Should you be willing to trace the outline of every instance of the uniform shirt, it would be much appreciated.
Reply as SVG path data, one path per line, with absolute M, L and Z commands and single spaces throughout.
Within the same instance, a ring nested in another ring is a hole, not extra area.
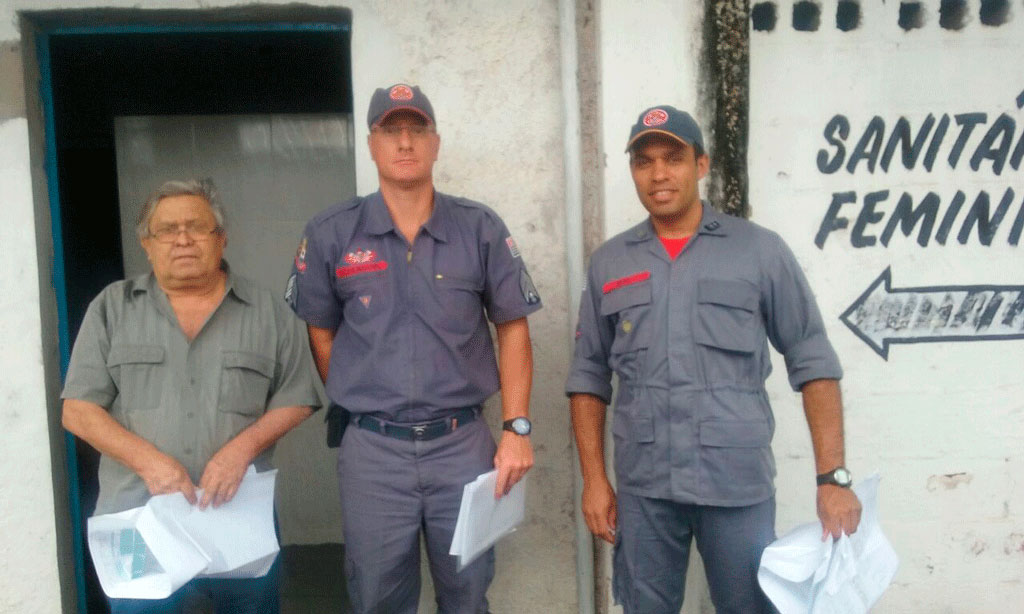
M 496 324 L 521 318 L 541 307 L 540 299 L 513 239 L 499 217 L 485 205 L 435 192 L 432 214 L 410 246 L 396 228 L 380 192 L 364 198 L 359 197 L 327 209 L 308 222 L 285 295 L 298 316 L 314 327 L 336 330 L 327 380 L 328 397 L 355 413 L 369 413 L 400 422 L 424 421 L 447 415 L 451 409 L 480 404 L 500 388 L 494 350 L 485 315 Z
M 88 401 L 108 409 L 116 421 L 183 464 L 197 485 L 207 462 L 222 446 L 270 409 L 295 406 L 319 407 L 312 360 L 302 325 L 273 293 L 229 272 L 225 296 L 191 344 L 181 329 L 167 297 L 150 273 L 108 285 L 90 304 L 74 346 L 61 398 Z M 150 496 L 144 482 L 128 468 L 105 455 L 100 458 L 97 515 L 144 505 Z M 272 446 L 254 461 L 258 469 L 268 468 Z
M 823 328 L 822 319 L 801 269 L 783 241 L 774 233 L 746 221 L 720 214 L 704 203 L 701 224 L 679 257 L 670 261 L 648 220 L 606 242 L 593 254 L 581 303 L 574 358 L 567 382 L 567 393 L 590 393 L 608 402 L 612 394 L 611 373 L 618 374 L 619 385 L 612 425 L 617 486 L 633 494 L 695 504 L 735 506 L 757 503 L 772 495 L 775 466 L 770 446 L 775 424 L 763 383 L 771 371 L 767 340 L 784 356 L 793 390 L 816 378 L 841 378 L 840 366 Z

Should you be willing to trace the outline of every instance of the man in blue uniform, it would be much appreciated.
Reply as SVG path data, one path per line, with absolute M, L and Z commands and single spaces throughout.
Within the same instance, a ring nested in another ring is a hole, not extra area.
M 418 87 L 399 84 L 375 91 L 368 112 L 370 154 L 378 169 L 380 191 L 333 206 L 311 220 L 301 241 L 286 295 L 296 313 L 307 322 L 313 354 L 331 400 L 351 411 L 352 419 L 339 448 L 338 468 L 346 548 L 346 579 L 355 612 L 415 613 L 420 589 L 419 540 L 422 529 L 440 613 L 479 613 L 487 611 L 486 591 L 494 574 L 493 550 L 457 573 L 453 556 L 448 555 L 464 485 L 493 468 L 499 470 L 495 497 L 505 494 L 533 465 L 528 409 L 532 374 L 532 353 L 526 317 L 542 305 L 515 243 L 500 218 L 485 205 L 435 192 L 431 173 L 441 145 L 431 104 Z M 481 404 L 500 388 L 504 429 L 497 448 L 480 413 Z M 495 324 L 498 344 L 497 361 L 486 319 Z
M 705 564 L 712 599 L 719 614 L 772 612 L 755 579 L 761 552 L 774 538 L 774 461 L 770 446 L 775 424 L 763 384 L 770 371 L 768 341 L 784 356 L 791 386 L 801 392 L 813 442 L 818 478 L 817 506 L 825 537 L 854 532 L 861 510 L 845 468 L 838 360 L 828 340 L 811 291 L 791 252 L 776 234 L 744 220 L 722 215 L 700 200 L 697 185 L 710 169 L 700 130 L 690 115 L 667 105 L 644 110 L 632 128 L 627 147 L 633 181 L 649 219 L 603 244 L 592 256 L 581 304 L 574 358 L 566 386 L 584 479 L 582 509 L 591 532 L 615 545 L 613 592 L 627 613 L 677 613 L 681 607 L 690 543 L 694 538 Z M 618 497 L 611 487 L 604 465 L 604 425 L 613 371 L 620 379 L 612 424 Z

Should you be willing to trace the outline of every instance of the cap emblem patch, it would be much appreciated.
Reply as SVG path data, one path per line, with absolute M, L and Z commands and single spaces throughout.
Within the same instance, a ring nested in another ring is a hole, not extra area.
M 666 123 L 668 115 L 663 109 L 653 109 L 646 114 L 643 119 L 643 125 L 650 127 L 657 126 Z
M 411 100 L 413 97 L 413 92 L 410 87 L 403 85 L 396 85 L 389 91 L 389 96 L 392 100 L 401 101 Z

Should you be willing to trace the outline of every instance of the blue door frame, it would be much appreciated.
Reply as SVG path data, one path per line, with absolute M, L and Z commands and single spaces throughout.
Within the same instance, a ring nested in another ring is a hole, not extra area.
M 205 24 L 109 24 L 90 26 L 57 26 L 42 28 L 36 37 L 36 52 L 40 75 L 40 93 L 42 102 L 45 138 L 45 165 L 54 259 L 52 272 L 58 315 L 58 338 L 60 378 L 64 382 L 70 358 L 71 346 L 65 266 L 57 152 L 56 130 L 50 49 L 51 38 L 66 35 L 82 35 L 202 33 L 350 32 L 349 23 L 226 22 Z M 87 614 L 85 575 L 85 532 L 81 521 L 80 490 L 77 455 L 74 436 L 65 431 L 64 438 L 69 486 L 70 511 L 72 522 L 74 569 L 77 599 L 77 612 Z

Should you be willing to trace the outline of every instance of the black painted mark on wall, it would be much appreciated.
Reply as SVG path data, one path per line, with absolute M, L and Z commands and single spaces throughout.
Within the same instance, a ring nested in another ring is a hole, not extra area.
M 945 29 L 958 31 L 965 27 L 968 13 L 966 0 L 941 0 L 939 11 L 939 26 Z
M 859 2 L 852 0 L 839 0 L 836 12 L 836 27 L 843 32 L 847 32 L 855 29 L 860 25 L 861 15 Z
M 928 343 L 1024 339 L 1024 285 L 1006 285 L 940 286 L 893 289 L 891 279 L 891 269 L 887 267 L 883 272 L 853 304 L 840 316 L 842 322 L 884 359 L 888 361 L 889 345 L 896 343 Z
M 1009 2 L 1006 0 L 981 0 L 979 11 L 979 19 L 983 25 L 992 26 L 997 26 L 1002 25 L 1007 22 L 1009 11 Z
M 815 2 L 808 0 L 801 0 L 793 4 L 792 18 L 793 28 L 799 31 L 817 31 L 820 26 L 821 10 L 820 6 Z
M 920 28 L 924 25 L 924 10 L 921 2 L 913 1 L 905 1 L 900 3 L 899 12 L 898 23 L 901 28 L 907 31 Z
M 752 7 L 751 12 L 752 27 L 756 31 L 764 32 L 774 30 L 776 25 L 777 19 L 776 5 L 772 2 L 759 2 Z

